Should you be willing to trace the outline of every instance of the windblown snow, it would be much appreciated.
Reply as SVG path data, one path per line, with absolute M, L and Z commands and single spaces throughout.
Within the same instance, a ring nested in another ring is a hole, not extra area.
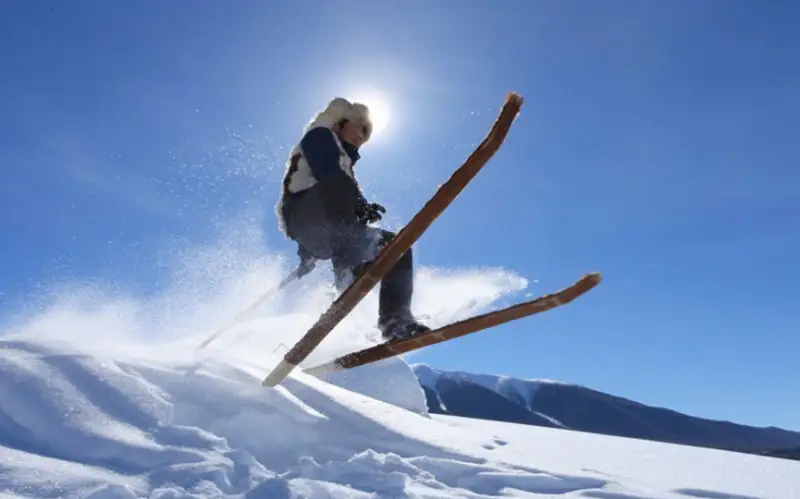
M 312 275 L 303 286 L 264 304 L 200 353 L 194 350 L 200 341 L 285 275 L 286 267 L 272 261 L 240 255 L 221 259 L 211 251 L 200 251 L 181 273 L 180 285 L 143 299 L 75 285 L 58 291 L 45 307 L 32 311 L 6 327 L 0 340 L 0 498 L 118 498 L 224 498 L 277 499 L 310 498 L 417 498 L 572 497 L 608 499 L 700 498 L 713 499 L 787 499 L 800 496 L 800 462 L 534 427 L 429 415 L 423 391 L 406 359 L 397 358 L 318 379 L 296 370 L 279 388 L 263 388 L 259 382 L 331 301 L 330 293 Z M 485 310 L 506 294 L 524 288 L 525 280 L 505 271 L 436 272 L 421 270 L 417 309 L 433 326 Z M 307 360 L 310 366 L 369 343 L 377 299 L 372 293 Z

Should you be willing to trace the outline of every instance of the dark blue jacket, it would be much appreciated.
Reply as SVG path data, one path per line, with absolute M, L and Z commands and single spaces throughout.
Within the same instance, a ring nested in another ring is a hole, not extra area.
M 284 190 L 285 197 L 280 216 L 284 218 L 287 235 L 298 242 L 300 255 L 303 259 L 312 253 L 309 249 L 318 244 L 320 217 L 327 222 L 338 220 L 334 223 L 355 224 L 359 223 L 358 213 L 367 203 L 356 181 L 343 171 L 340 165 L 340 150 L 330 129 L 320 127 L 308 131 L 301 140 L 301 147 L 312 174 L 318 183 L 311 189 L 292 194 Z M 358 148 L 342 140 L 342 147 L 349 156 L 353 166 L 360 158 Z M 347 236 L 347 231 L 337 230 L 330 237 L 336 239 Z M 330 258 L 327 251 L 318 248 L 318 258 Z M 341 241 L 335 245 L 341 246 Z
M 305 157 L 314 176 L 319 182 L 323 182 L 334 176 L 346 175 L 339 165 L 339 159 L 340 151 L 330 129 L 320 127 L 308 131 L 300 142 Z M 350 157 L 353 165 L 361 158 L 357 148 L 342 140 L 342 146 Z

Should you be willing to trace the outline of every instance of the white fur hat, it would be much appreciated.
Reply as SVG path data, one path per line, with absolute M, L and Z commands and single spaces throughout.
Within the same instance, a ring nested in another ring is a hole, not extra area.
M 366 127 L 365 141 L 368 141 L 373 131 L 373 125 L 370 118 L 368 107 L 362 103 L 353 103 L 341 97 L 336 97 L 330 101 L 325 110 L 318 114 L 310 124 L 308 128 L 315 126 L 322 125 L 329 128 L 344 119 L 361 123 Z

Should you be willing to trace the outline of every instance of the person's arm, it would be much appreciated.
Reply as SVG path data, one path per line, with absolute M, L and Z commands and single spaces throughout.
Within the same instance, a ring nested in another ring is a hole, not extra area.
M 334 193 L 340 207 L 343 203 L 351 203 L 356 217 L 364 225 L 382 220 L 382 214 L 387 212 L 382 205 L 368 202 L 354 181 L 342 171 L 339 165 L 339 159 L 340 151 L 335 142 L 332 134 L 327 128 L 317 128 L 308 132 L 301 142 L 305 156 L 314 176 L 318 181 L 327 183 L 330 188 L 325 191 Z M 327 208 L 331 210 L 333 206 L 329 203 Z
M 336 144 L 331 130 L 322 127 L 311 130 L 307 132 L 301 141 L 301 146 L 305 157 L 315 178 L 320 182 L 324 182 L 333 178 L 340 176 L 346 176 L 339 163 L 340 151 Z
M 330 129 L 320 127 L 313 129 L 306 133 L 301 142 L 303 153 L 314 176 L 321 185 L 325 208 L 328 217 L 338 221 L 356 220 L 356 211 L 357 201 L 361 194 L 356 182 L 343 171 L 339 162 L 340 151 Z

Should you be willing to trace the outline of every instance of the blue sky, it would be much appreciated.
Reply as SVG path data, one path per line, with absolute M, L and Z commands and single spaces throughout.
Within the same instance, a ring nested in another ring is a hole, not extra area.
M 271 248 L 291 254 L 294 248 L 278 234 L 273 215 L 285 157 L 305 122 L 332 96 L 380 96 L 390 109 L 389 127 L 363 150 L 358 174 L 368 196 L 389 208 L 389 223 L 406 222 L 483 138 L 510 89 L 527 99 L 503 149 L 418 244 L 418 264 L 443 267 L 503 266 L 532 280 L 530 293 L 545 294 L 570 283 L 587 271 L 602 271 L 606 279 L 596 291 L 563 309 L 426 350 L 413 360 L 449 369 L 560 379 L 697 415 L 800 430 L 798 289 L 800 151 L 795 143 L 800 113 L 797 7 L 787 2 L 700 1 L 650 2 L 444 2 L 191 2 L 54 2 L 6 2 L 0 9 L 0 214 L 0 311 L 5 317 L 54 281 L 100 279 L 146 295 L 159 288 L 165 241 L 199 243 L 212 237 L 215 225 L 246 210 L 261 214 Z

